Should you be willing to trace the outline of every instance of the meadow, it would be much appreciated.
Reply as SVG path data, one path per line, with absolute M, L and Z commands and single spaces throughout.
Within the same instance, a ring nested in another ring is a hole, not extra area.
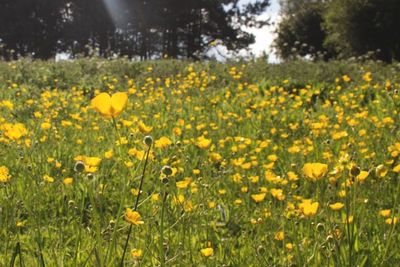
M 25 60 L 0 63 L 0 266 L 396 266 L 400 260 L 399 224 L 400 216 L 400 181 L 399 98 L 400 66 L 395 64 L 342 62 L 322 63 L 299 62 L 271 65 L 261 61 L 243 63 L 185 62 L 170 60 L 133 63 L 121 59 L 113 61 L 85 59 L 58 63 Z

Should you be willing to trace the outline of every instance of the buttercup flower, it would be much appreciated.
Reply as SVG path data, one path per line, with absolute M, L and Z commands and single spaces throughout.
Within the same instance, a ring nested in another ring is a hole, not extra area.
M 200 250 L 201 254 L 205 257 L 209 257 L 212 256 L 214 251 L 213 248 L 209 247 L 208 248 L 204 248 Z
M 7 167 L 3 166 L 1 166 L 0 169 L 0 183 L 4 183 L 9 182 L 10 178 L 9 171 Z
M 326 174 L 328 170 L 328 166 L 326 164 L 318 163 L 306 163 L 303 167 L 302 172 L 303 170 L 303 173 L 306 177 L 307 178 L 312 181 L 316 181 L 320 179 Z
M 311 200 L 307 199 L 308 200 L 303 200 L 303 202 L 298 205 L 300 210 L 302 211 L 303 215 L 307 217 L 311 217 L 315 215 L 316 215 L 317 212 L 319 207 L 319 203 L 317 202 L 312 202 Z
M 141 215 L 136 211 L 131 210 L 133 209 L 127 208 L 125 214 L 125 220 L 130 223 L 136 225 L 140 225 L 145 223 L 141 220 Z
M 128 97 L 127 93 L 121 92 L 117 92 L 119 93 L 116 93 L 111 96 L 107 93 L 101 93 L 94 98 L 91 102 L 92 107 L 104 117 L 107 118 L 114 118 L 120 114 L 126 106 L 127 105 Z

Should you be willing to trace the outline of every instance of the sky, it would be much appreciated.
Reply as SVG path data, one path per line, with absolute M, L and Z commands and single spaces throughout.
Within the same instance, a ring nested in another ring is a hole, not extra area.
M 275 55 L 271 49 L 271 44 L 275 36 L 274 32 L 276 25 L 279 20 L 280 16 L 279 11 L 280 10 L 278 0 L 271 0 L 271 5 L 267 9 L 265 13 L 261 15 L 261 18 L 270 18 L 271 25 L 258 29 L 246 29 L 250 32 L 254 34 L 256 38 L 256 42 L 252 45 L 250 47 L 252 51 L 255 55 L 261 55 L 265 51 L 269 56 L 269 62 L 277 62 L 278 60 Z M 243 0 L 242 3 L 251 2 L 251 0 Z
M 275 37 L 274 31 L 278 22 L 280 18 L 280 13 L 279 0 L 271 0 L 271 4 L 264 13 L 260 15 L 260 19 L 270 19 L 270 25 L 258 29 L 256 28 L 248 28 L 244 27 L 242 29 L 255 35 L 255 43 L 250 46 L 250 52 L 256 56 L 260 56 L 265 52 L 269 55 L 268 59 L 270 63 L 275 63 L 279 62 L 278 58 L 277 58 L 275 53 L 271 50 L 271 45 Z M 211 49 L 208 53 L 208 55 L 216 57 L 219 60 L 223 60 L 226 58 L 232 57 L 224 46 L 218 46 L 214 49 Z M 241 0 L 240 4 L 244 4 L 254 2 L 254 0 Z M 239 55 L 244 56 L 248 55 L 248 53 L 244 51 L 240 51 Z

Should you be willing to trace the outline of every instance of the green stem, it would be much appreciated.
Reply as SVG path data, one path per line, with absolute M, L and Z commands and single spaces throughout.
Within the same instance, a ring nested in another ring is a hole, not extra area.
M 119 216 L 122 211 L 122 208 L 125 201 L 125 197 L 127 184 L 125 178 L 123 185 L 123 187 L 120 201 L 119 202 L 120 204 L 118 208 L 116 221 L 112 235 L 111 241 L 106 253 L 105 259 L 105 263 L 107 266 L 108 262 L 108 259 L 112 249 L 114 243 L 114 250 L 115 248 L 115 242 L 117 231 L 119 220 Z M 116 136 L 118 140 L 118 142 L 121 138 L 121 136 L 118 129 L 117 124 L 114 117 L 112 117 L 112 124 L 114 128 Z M 118 149 L 118 154 L 121 159 L 122 157 L 121 147 L 119 144 L 117 151 Z
M 143 183 L 144 182 L 145 172 L 147 167 L 149 155 L 151 149 L 151 145 L 149 145 L 148 148 L 147 153 L 146 151 L 145 161 L 142 174 L 141 177 L 138 193 L 135 203 L 134 207 L 134 211 L 138 211 L 137 210 L 139 204 L 139 200 L 141 195 Z M 120 265 L 118 265 L 122 267 L 124 264 L 124 260 L 130 237 L 132 230 L 132 224 L 130 224 L 127 236 L 124 247 L 123 253 L 121 258 Z
M 20 267 L 24 266 L 23 256 L 21 246 L 20 235 L 21 229 L 20 232 L 18 234 L 18 242 L 19 246 L 18 247 L 19 257 L 19 261 Z
M 346 222 L 345 220 L 346 226 L 346 227 L 348 243 L 349 266 L 352 266 L 352 237 L 349 223 L 350 213 L 351 208 L 350 207 L 350 198 L 351 196 L 349 195 L 350 191 L 346 183 L 346 177 L 345 180 L 345 192 L 346 196 L 345 200 L 346 218 Z
M 397 176 L 397 191 L 395 197 L 394 204 L 391 217 L 391 226 L 387 242 L 385 249 L 385 252 L 383 257 L 382 266 L 385 266 L 385 264 L 387 260 L 387 255 L 391 242 L 391 241 L 395 227 L 395 221 L 394 223 L 395 217 L 395 215 L 396 207 L 398 203 L 398 199 L 400 192 L 400 183 L 399 176 Z
M 165 258 L 164 239 L 164 219 L 165 205 L 167 197 L 167 193 L 168 194 L 164 188 L 164 194 L 163 198 L 161 214 L 160 233 L 160 238 L 159 242 L 160 250 L 160 258 L 161 267 L 165 267 Z
M 80 216 L 78 228 L 78 236 L 75 243 L 75 251 L 74 266 L 77 266 L 79 255 L 79 250 L 81 238 L 81 230 L 83 222 L 83 216 L 85 204 L 85 195 L 87 195 L 83 192 L 78 188 L 78 189 L 81 193 L 81 199 Z

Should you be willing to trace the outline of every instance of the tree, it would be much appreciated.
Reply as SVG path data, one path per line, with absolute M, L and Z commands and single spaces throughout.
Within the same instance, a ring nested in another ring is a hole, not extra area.
M 93 54 L 104 57 L 109 57 L 115 54 L 131 58 L 138 57 L 142 59 L 159 58 L 165 55 L 174 58 L 191 58 L 196 59 L 204 57 L 211 44 L 217 40 L 223 44 L 230 50 L 237 50 L 248 47 L 254 40 L 254 36 L 244 31 L 242 26 L 262 26 L 267 22 L 257 20 L 257 16 L 267 8 L 270 0 L 257 0 L 243 6 L 239 6 L 239 0 L 86 0 L 3 0 L 0 12 L 0 37 L 5 49 L 0 51 L 5 58 L 10 59 L 14 58 L 18 55 L 25 56 L 32 54 L 35 58 L 47 59 L 53 57 L 57 52 L 67 51 L 73 56 L 80 54 L 87 56 Z
M 61 35 L 61 18 L 60 10 L 65 1 L 61 0 L 48 1 L 32 0 L 3 0 L 0 12 L 0 38 L 4 45 L 3 56 L 10 59 L 14 59 L 19 55 L 24 56 L 31 55 L 36 58 L 42 58 L 46 59 L 55 55 L 57 42 Z
M 242 30 L 242 26 L 252 24 L 256 26 L 262 26 L 264 21 L 257 21 L 257 16 L 264 11 L 269 4 L 269 0 L 259 0 L 253 3 L 248 4 L 240 9 L 238 0 L 189 0 L 185 1 L 175 0 L 152 1 L 153 6 L 148 9 L 144 9 L 141 13 L 144 17 L 132 15 L 138 18 L 137 24 L 147 25 L 145 29 L 151 28 L 161 39 L 161 54 L 174 58 L 182 57 L 193 58 L 198 58 L 204 56 L 211 43 L 218 40 L 225 45 L 231 50 L 237 50 L 246 47 L 254 41 L 254 36 L 247 33 Z M 137 31 L 142 32 L 143 28 Z M 141 10 L 137 8 L 132 10 Z M 148 14 L 154 14 L 150 17 Z M 147 18 L 151 18 L 150 22 Z
M 336 53 L 331 49 L 327 49 L 324 44 L 327 34 L 323 27 L 324 19 L 323 15 L 326 7 L 326 1 L 296 0 L 284 0 L 286 1 L 281 1 L 283 17 L 277 28 L 277 37 L 274 41 L 274 46 L 279 56 L 284 59 L 293 59 L 299 57 L 309 57 L 313 59 L 322 59 L 326 60 L 333 57 Z
M 336 48 L 340 52 L 342 57 L 358 56 L 373 52 L 376 58 L 386 61 L 396 60 L 400 60 L 400 33 L 397 29 L 400 24 L 400 1 L 396 0 L 333 0 L 330 4 L 325 16 L 325 25 L 329 34 L 326 41 L 326 44 Z

